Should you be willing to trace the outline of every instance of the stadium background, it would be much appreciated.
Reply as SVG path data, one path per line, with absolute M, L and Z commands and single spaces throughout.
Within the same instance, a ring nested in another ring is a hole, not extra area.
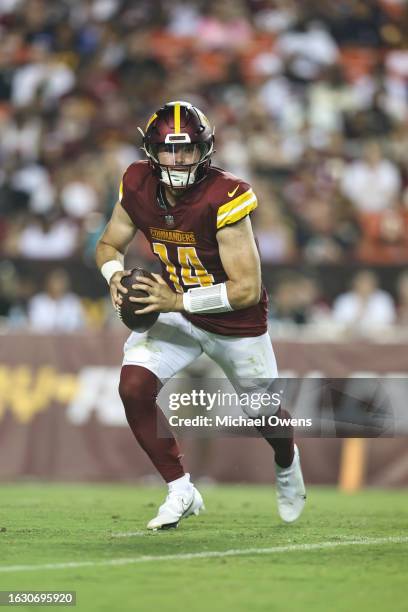
M 362 372 L 373 374 L 406 373 L 408 366 L 408 130 L 407 126 L 408 22 L 403 0 L 324 0 L 304 2 L 294 0 L 152 1 L 98 0 L 80 1 L 2 0 L 0 7 L 0 434 L 0 479 L 43 478 L 54 480 L 152 479 L 152 471 L 127 429 L 115 391 L 125 331 L 111 308 L 106 285 L 93 263 L 94 246 L 114 206 L 122 173 L 129 163 L 141 157 L 137 129 L 165 101 L 184 98 L 202 108 L 216 128 L 215 163 L 252 182 L 261 204 L 253 219 L 263 261 L 263 278 L 270 294 L 270 327 L 280 367 L 302 375 L 317 371 L 332 377 Z M 340 440 L 304 440 L 305 474 L 310 482 L 335 483 L 340 475 L 348 487 L 359 486 L 365 463 L 368 484 L 407 485 L 408 444 L 403 439 L 344 445 Z M 191 468 L 202 476 L 224 481 L 262 482 L 271 478 L 266 449 L 253 439 L 237 444 L 219 440 L 213 448 L 187 442 Z M 144 240 L 139 235 L 129 251 L 128 263 L 156 266 Z M 251 470 L 243 459 L 249 452 L 254 459 Z M 77 389 L 91 392 L 84 399 Z

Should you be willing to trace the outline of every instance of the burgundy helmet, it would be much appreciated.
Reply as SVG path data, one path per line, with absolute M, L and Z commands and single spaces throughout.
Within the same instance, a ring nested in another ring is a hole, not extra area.
M 174 101 L 166 104 L 149 118 L 147 123 L 145 133 L 139 128 L 143 136 L 143 148 L 160 181 L 174 189 L 185 189 L 200 181 L 206 176 L 210 163 L 210 159 L 214 149 L 214 132 L 206 116 L 197 108 L 187 102 L 179 101 Z

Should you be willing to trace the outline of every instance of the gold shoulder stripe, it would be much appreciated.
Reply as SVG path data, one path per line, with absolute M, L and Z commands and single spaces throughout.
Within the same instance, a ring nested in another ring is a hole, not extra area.
M 219 206 L 217 215 L 220 216 L 228 212 L 236 206 L 240 204 L 254 195 L 253 191 L 254 190 L 250 189 L 235 198 Z
M 123 179 L 120 183 L 119 190 L 119 202 L 121 202 L 123 197 Z
M 232 214 L 242 207 L 254 201 L 256 202 L 256 196 L 251 188 L 244 193 L 230 201 L 220 206 L 218 210 L 217 217 L 217 223 L 223 221 L 223 219 Z
M 240 204 L 230 211 L 217 218 L 217 230 L 223 227 L 226 225 L 234 223 L 242 219 L 246 216 L 257 207 L 257 199 L 254 194 L 250 199 Z

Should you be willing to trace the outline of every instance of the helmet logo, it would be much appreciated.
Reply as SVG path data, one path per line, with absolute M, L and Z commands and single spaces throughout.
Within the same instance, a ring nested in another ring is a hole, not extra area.
M 191 139 L 188 133 L 180 133 L 178 134 L 167 134 L 165 138 L 165 144 L 180 143 L 191 143 Z

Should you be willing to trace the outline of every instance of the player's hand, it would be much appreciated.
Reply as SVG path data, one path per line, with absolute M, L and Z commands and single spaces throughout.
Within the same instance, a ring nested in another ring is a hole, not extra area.
M 129 301 L 146 304 L 145 308 L 135 311 L 136 314 L 144 314 L 152 312 L 169 312 L 182 310 L 182 295 L 173 291 L 167 284 L 160 275 L 152 273 L 155 281 L 145 277 L 139 277 L 138 282 L 131 287 L 134 289 L 138 289 L 149 293 L 148 297 L 130 297 Z
M 114 307 L 122 304 L 122 299 L 123 299 L 121 294 L 126 294 L 128 291 L 121 283 L 122 278 L 131 274 L 131 270 L 126 270 L 124 271 L 118 271 L 113 274 L 110 281 L 110 290 L 112 302 Z

